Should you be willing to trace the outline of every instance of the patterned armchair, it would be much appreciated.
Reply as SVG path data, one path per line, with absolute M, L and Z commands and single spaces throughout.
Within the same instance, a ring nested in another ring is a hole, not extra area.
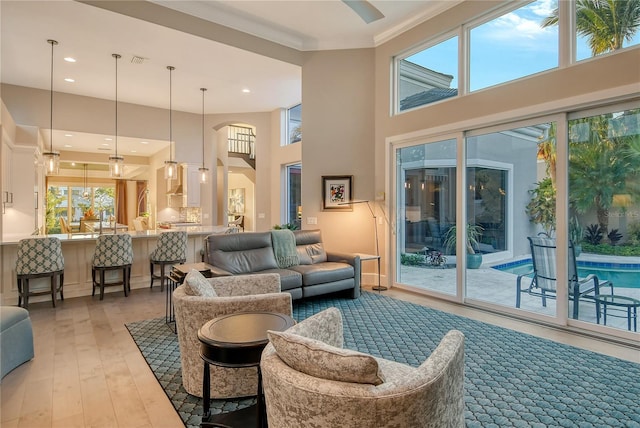
M 448 332 L 434 351 L 418 368 L 342 348 L 343 340 L 343 325 L 339 309 L 330 308 L 300 322 L 285 332 L 268 332 L 270 342 L 262 353 L 261 367 L 269 428 L 341 427 L 360 428 L 409 427 L 413 428 L 428 427 L 464 427 L 464 335 L 456 329 Z
M 130 283 L 131 265 L 133 261 L 132 241 L 130 234 L 111 234 L 98 236 L 92 263 L 92 284 L 93 282 L 92 296 L 95 295 L 96 286 L 100 289 L 100 300 L 103 300 L 104 294 L 104 288 L 108 286 L 123 285 L 124 293 L 127 297 L 130 290 Z M 106 283 L 105 278 L 105 270 L 122 270 L 122 281 Z M 96 280 L 96 274 L 100 275 Z
M 151 279 L 150 288 L 152 288 L 155 279 L 160 279 L 161 283 L 161 291 L 164 291 L 165 275 L 165 266 L 183 263 L 186 261 L 187 244 L 188 237 L 186 231 L 176 231 L 160 233 L 157 248 L 150 253 L 150 273 Z M 154 270 L 155 265 L 160 265 L 160 275 L 155 275 Z
M 173 297 L 181 360 L 183 385 L 188 393 L 202 398 L 203 362 L 199 354 L 200 344 L 197 335 L 198 331 L 205 323 L 214 318 L 240 312 L 253 312 L 266 311 L 292 315 L 291 294 L 280 291 L 280 280 L 278 274 L 255 274 L 209 278 L 205 281 L 213 287 L 214 292 L 207 295 L 191 295 L 193 287 L 186 288 L 191 281 L 190 272 L 185 279 L 185 283 L 174 290 Z M 211 379 L 211 398 L 230 398 L 256 395 L 258 382 L 257 367 L 235 369 L 210 365 Z
M 60 239 L 53 237 L 43 237 L 41 238 L 31 238 L 21 240 L 18 244 L 16 270 L 18 293 L 18 305 L 27 308 L 29 297 L 34 295 L 51 294 L 53 307 L 56 307 L 56 295 L 59 291 L 61 300 L 64 300 L 63 292 L 64 278 L 64 258 L 62 252 Z M 29 287 L 29 279 L 50 277 L 50 290 L 33 292 Z M 22 299 L 24 299 L 24 306 L 22 304 Z

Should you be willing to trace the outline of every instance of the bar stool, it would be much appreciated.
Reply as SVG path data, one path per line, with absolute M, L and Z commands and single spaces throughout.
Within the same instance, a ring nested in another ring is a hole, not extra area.
M 28 302 L 29 296 L 51 294 L 53 307 L 56 307 L 56 295 L 59 291 L 61 300 L 64 300 L 63 292 L 64 276 L 64 258 L 62 252 L 60 240 L 54 237 L 43 237 L 41 238 L 29 238 L 20 240 L 18 245 L 16 269 L 18 292 L 18 306 L 22 306 L 22 299 L 24 298 L 24 308 L 28 308 Z M 50 290 L 30 291 L 29 279 L 50 277 Z
M 130 290 L 130 284 L 131 266 L 133 259 L 132 241 L 130 234 L 110 234 L 98 236 L 92 263 L 92 296 L 94 296 L 96 287 L 100 287 L 100 300 L 103 300 L 104 294 L 104 288 L 108 286 L 123 285 L 125 298 Z M 122 281 L 106 283 L 105 278 L 105 272 L 109 270 L 122 270 Z M 96 282 L 96 273 L 99 272 L 99 278 Z
M 157 248 L 150 253 L 150 269 L 151 279 L 150 288 L 152 288 L 155 279 L 160 279 L 161 283 L 161 291 L 164 291 L 165 273 L 165 266 L 184 263 L 186 261 L 187 241 L 187 233 L 184 231 L 176 231 L 160 233 Z M 160 265 L 160 275 L 155 275 L 154 269 L 155 265 Z

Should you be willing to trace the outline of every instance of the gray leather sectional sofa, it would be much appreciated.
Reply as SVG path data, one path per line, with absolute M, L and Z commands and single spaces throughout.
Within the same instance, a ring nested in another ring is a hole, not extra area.
M 325 251 L 322 241 L 320 230 L 299 230 L 294 232 L 299 264 L 282 269 L 278 267 L 272 244 L 272 232 L 254 232 L 210 235 L 205 240 L 205 248 L 204 261 L 210 265 L 213 276 L 238 275 L 254 273 L 279 273 L 281 282 L 281 290 L 291 293 L 293 300 L 345 290 L 350 290 L 349 294 L 351 298 L 358 298 L 360 294 L 360 281 L 361 271 L 359 255 L 329 252 Z

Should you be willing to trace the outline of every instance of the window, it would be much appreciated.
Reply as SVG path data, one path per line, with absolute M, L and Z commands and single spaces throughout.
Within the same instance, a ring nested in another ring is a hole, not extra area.
M 399 103 L 398 110 L 403 111 L 418 107 L 458 95 L 458 81 L 457 77 L 458 71 L 458 37 L 454 36 L 446 40 L 406 57 L 398 59 L 396 64 L 398 75 L 398 97 Z
M 557 26 L 543 26 L 541 21 L 553 12 L 548 8 L 549 0 L 538 0 L 470 29 L 469 36 L 469 90 L 473 91 L 520 78 L 546 70 L 558 67 L 558 50 L 559 46 Z
M 639 44 L 640 36 L 638 23 L 640 19 L 640 4 L 636 1 L 619 0 L 598 2 L 586 1 L 582 0 L 575 3 L 576 49 L 576 57 L 578 61 Z M 553 13 L 557 17 L 557 8 Z
M 301 198 L 301 164 L 286 165 L 285 189 L 286 199 L 286 215 L 285 222 L 291 224 L 295 225 L 297 229 L 301 228 L 302 213 Z
M 60 233 L 60 217 L 64 218 L 72 227 L 79 230 L 79 224 L 81 219 L 87 216 L 91 216 L 99 218 L 101 213 L 105 219 L 114 214 L 115 187 L 104 186 L 87 188 L 75 185 L 52 184 L 48 186 L 46 219 L 47 233 Z M 83 196 L 86 190 L 87 197 Z
M 640 252 L 640 214 L 638 192 L 640 180 L 640 108 L 635 104 L 610 109 L 572 114 L 568 125 L 569 143 L 569 221 L 568 234 L 576 252 L 578 278 L 584 278 L 591 274 L 596 275 L 600 281 L 610 281 L 615 285 L 615 295 L 639 298 L 640 265 L 633 263 L 638 257 L 629 257 Z M 594 316 L 586 318 L 585 312 L 593 309 L 580 306 L 580 318 L 593 322 Z M 602 294 L 609 292 L 606 286 L 600 289 Z M 626 323 L 616 324 L 621 328 L 627 328 Z M 607 318 L 607 325 L 617 325 Z
M 301 119 L 302 105 L 303 104 L 299 104 L 287 110 L 287 116 L 286 120 L 287 126 L 286 132 L 288 137 L 286 144 L 291 144 L 296 143 L 302 141 Z

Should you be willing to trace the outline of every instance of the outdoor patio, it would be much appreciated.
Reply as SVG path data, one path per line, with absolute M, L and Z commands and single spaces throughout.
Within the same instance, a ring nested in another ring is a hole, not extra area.
M 517 275 L 497 270 L 484 265 L 479 269 L 467 269 L 467 279 L 466 296 L 471 299 L 484 301 L 515 308 L 516 296 L 516 283 Z M 402 265 L 401 270 L 402 283 L 416 287 L 455 295 L 456 273 L 456 268 L 432 268 Z M 556 299 L 547 299 L 547 306 L 543 308 L 541 298 L 522 293 L 521 300 L 521 310 L 552 316 L 556 313 Z M 596 323 L 595 303 L 591 301 L 580 301 L 579 320 L 588 322 Z M 609 307 L 606 325 L 626 330 L 627 326 L 626 313 L 614 312 Z M 640 288 L 616 288 L 614 282 L 614 294 L 640 299 Z M 620 259 L 610 256 L 603 256 L 583 255 L 580 260 L 596 259 L 601 262 L 620 262 Z M 640 257 L 625 258 L 625 263 L 640 264 Z M 623 316 L 623 318 L 608 316 L 612 314 Z M 610 288 L 606 287 L 605 292 L 609 293 Z M 640 274 L 638 280 L 640 286 Z

